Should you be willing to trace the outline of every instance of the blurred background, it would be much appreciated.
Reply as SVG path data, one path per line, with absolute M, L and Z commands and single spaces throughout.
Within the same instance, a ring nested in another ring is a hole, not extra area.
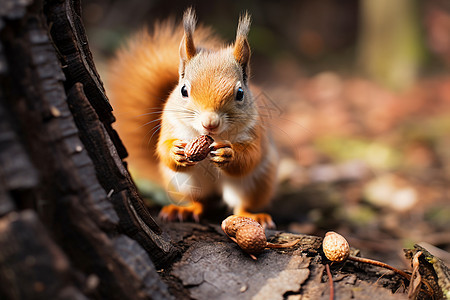
M 103 79 L 107 80 L 106 64 L 108 60 L 129 35 L 145 26 L 151 27 L 154 21 L 172 17 L 180 20 L 185 7 L 195 7 L 200 23 L 211 26 L 226 41 L 233 42 L 239 14 L 246 9 L 253 15 L 253 22 L 249 37 L 252 50 L 252 83 L 256 85 L 256 95 L 267 126 L 271 128 L 282 152 L 280 168 L 280 187 L 273 205 L 268 209 L 280 229 L 299 233 L 321 235 L 329 229 L 345 235 L 353 247 L 361 249 L 364 255 L 407 268 L 402 249 L 419 243 L 450 265 L 450 2 L 446 0 L 377 0 L 255 1 L 200 1 L 84 0 L 83 17 L 96 64 Z

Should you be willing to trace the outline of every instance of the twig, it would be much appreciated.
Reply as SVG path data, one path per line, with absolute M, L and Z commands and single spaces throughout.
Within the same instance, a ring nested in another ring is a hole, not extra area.
M 411 276 L 405 272 L 389 265 L 385 263 L 378 261 L 370 259 L 353 256 L 350 255 L 347 259 L 352 260 L 358 262 L 370 264 L 386 268 L 391 270 L 407 279 L 409 281 L 411 278 Z
M 411 275 L 410 275 L 403 271 L 389 265 L 385 263 L 371 259 L 358 257 L 349 255 L 348 258 L 350 260 L 357 261 L 355 262 L 365 263 L 385 268 L 389 269 L 402 276 L 409 281 L 411 281 Z M 421 280 L 421 282 L 427 286 L 427 294 L 432 295 L 433 290 L 432 289 L 428 282 Z
M 330 292 L 330 296 L 329 298 L 330 300 L 334 300 L 334 291 L 332 275 L 330 269 L 329 264 L 326 264 L 326 268 L 327 274 L 329 281 Z

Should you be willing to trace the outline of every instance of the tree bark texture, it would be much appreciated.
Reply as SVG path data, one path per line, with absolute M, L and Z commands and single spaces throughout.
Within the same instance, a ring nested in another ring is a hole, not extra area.
M 114 120 L 111 107 L 105 95 L 102 83 L 95 69 L 80 17 L 80 3 L 76 1 L 23 1 L 7 0 L 2 3 L 0 27 L 0 163 L 0 299 L 49 299 L 66 298 L 131 299 L 170 298 L 167 288 L 156 272 L 155 265 L 163 264 L 177 253 L 170 243 L 168 238 L 150 216 L 132 181 L 122 160 L 127 154 L 111 124 Z

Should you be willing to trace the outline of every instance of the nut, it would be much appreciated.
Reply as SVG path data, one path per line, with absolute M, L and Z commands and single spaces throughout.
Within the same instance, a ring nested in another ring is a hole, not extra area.
M 347 259 L 350 253 L 349 245 L 346 239 L 341 235 L 335 232 L 327 232 L 323 241 L 323 251 L 326 257 L 331 261 L 337 262 L 341 262 Z
M 236 231 L 236 239 L 237 243 L 241 249 L 250 254 L 258 254 L 264 250 L 267 245 L 267 241 L 264 230 L 261 225 L 257 224 L 260 226 L 255 226 L 255 224 L 248 224 L 241 227 Z
M 187 160 L 193 162 L 197 162 L 202 160 L 206 158 L 211 150 L 210 146 L 214 142 L 213 138 L 207 135 L 202 135 L 195 138 L 188 143 L 185 148 L 185 156 Z
M 260 224 L 252 218 L 239 216 L 235 215 L 231 215 L 223 221 L 221 226 L 224 232 L 230 237 L 236 237 L 236 233 L 238 229 L 245 225 L 249 225 L 260 226 Z

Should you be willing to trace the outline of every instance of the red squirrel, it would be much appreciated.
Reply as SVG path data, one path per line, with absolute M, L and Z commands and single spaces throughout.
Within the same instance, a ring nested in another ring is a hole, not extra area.
M 156 25 L 152 35 L 144 30 L 129 40 L 127 46 L 119 51 L 115 59 L 111 61 L 108 88 L 117 118 L 118 131 L 128 149 L 130 167 L 138 177 L 156 181 L 166 188 L 174 203 L 184 203 L 184 205 L 169 204 L 161 209 L 160 218 L 171 221 L 192 218 L 197 221 L 203 212 L 203 202 L 215 195 L 221 196 L 226 204 L 232 208 L 234 214 L 253 218 L 264 226 L 275 227 L 271 216 L 265 213 L 254 213 L 268 204 L 275 190 L 278 161 L 277 150 L 260 118 L 255 100 L 249 87 L 251 52 L 247 36 L 250 28 L 250 16 L 246 13 L 240 17 L 235 42 L 227 47 L 207 28 L 200 26 L 196 29 L 196 18 L 193 9 L 187 9 L 184 14 L 182 26 L 170 21 Z M 209 156 L 201 162 L 190 162 L 183 153 L 187 142 L 200 135 L 209 135 L 214 139 Z

